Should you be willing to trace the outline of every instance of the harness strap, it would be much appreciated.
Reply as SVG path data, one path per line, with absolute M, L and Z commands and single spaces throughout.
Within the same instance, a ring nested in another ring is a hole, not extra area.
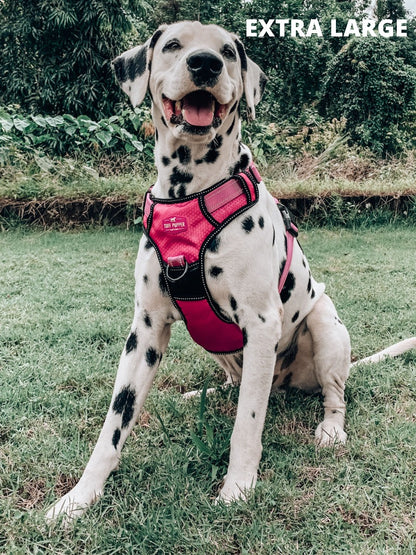
M 277 206 L 281 213 L 286 230 L 287 248 L 287 255 L 286 262 L 279 280 L 278 289 L 279 294 L 280 294 L 285 284 L 290 268 L 292 260 L 294 247 L 294 241 L 298 234 L 298 229 L 292 221 L 289 212 L 285 206 L 280 203 L 276 198 L 275 198 Z
M 145 232 L 155 247 L 169 294 L 185 320 L 188 330 L 195 341 L 211 352 L 218 353 L 238 352 L 244 345 L 243 332 L 236 323 L 226 320 L 211 298 L 205 282 L 203 257 L 210 240 L 233 219 L 256 203 L 259 197 L 257 184 L 261 182 L 261 176 L 252 163 L 248 169 L 208 189 L 185 198 L 171 200 L 153 198 L 150 188 L 146 194 L 143 213 L 143 225 Z M 295 238 L 298 234 L 298 229 L 292 222 L 289 212 L 279 201 L 275 200 L 282 217 L 286 232 L 286 260 L 278 284 L 278 291 L 281 293 L 289 273 L 293 255 Z

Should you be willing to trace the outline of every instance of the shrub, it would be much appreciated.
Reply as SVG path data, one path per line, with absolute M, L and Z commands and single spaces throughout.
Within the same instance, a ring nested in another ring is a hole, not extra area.
M 0 4 L 0 47 L 2 55 L 2 70 L 0 76 L 0 104 L 19 103 L 27 112 L 57 114 L 70 113 L 76 115 L 87 114 L 90 118 L 100 119 L 113 112 L 114 103 L 121 101 L 121 94 L 115 84 L 110 61 L 127 47 L 128 33 L 132 30 L 128 9 L 132 4 L 136 13 L 143 15 L 145 2 L 140 0 L 64 0 L 57 2 L 42 0 L 3 0 Z
M 333 58 L 329 64 L 324 84 L 321 105 L 329 116 L 339 118 L 346 117 L 346 130 L 353 141 L 363 146 L 367 146 L 374 152 L 381 155 L 401 151 L 405 146 L 400 126 L 409 116 L 415 105 L 416 77 L 416 70 L 398 57 L 395 43 L 388 39 L 377 36 L 377 37 L 354 38 Z
M 153 147 L 153 141 L 143 129 L 150 118 L 149 109 L 142 107 L 133 111 L 129 109 L 124 110 L 121 114 L 97 121 L 92 120 L 88 116 L 82 115 L 77 117 L 67 114 L 60 116 L 22 115 L 12 108 L 0 110 L 0 163 L 5 163 L 9 161 L 10 152 L 14 149 L 37 151 L 54 156 L 72 155 L 76 154 L 93 156 L 99 152 L 133 154 L 143 153 L 147 156 L 152 155 Z

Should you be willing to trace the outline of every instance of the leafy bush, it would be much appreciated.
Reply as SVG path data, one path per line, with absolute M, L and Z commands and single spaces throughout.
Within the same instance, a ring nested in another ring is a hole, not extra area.
M 119 115 L 115 115 L 107 119 L 95 121 L 84 115 L 75 117 L 67 113 L 61 116 L 22 115 L 12 108 L 7 110 L 0 110 L 0 163 L 7 163 L 10 159 L 10 154 L 16 149 L 39 152 L 54 156 L 73 155 L 94 155 L 100 152 L 137 154 L 142 153 L 147 156 L 152 156 L 153 142 L 146 131 L 150 117 L 148 109 L 144 107 L 134 110 L 126 109 Z
M 370 148 L 379 155 L 401 151 L 405 146 L 401 126 L 410 116 L 411 110 L 415 108 L 416 70 L 398 57 L 395 43 L 384 37 L 376 37 L 354 38 L 333 58 L 329 64 L 323 88 L 322 105 L 329 116 L 338 118 L 342 116 L 346 118 L 346 129 L 354 142 Z
M 144 15 L 146 1 L 139 0 L 63 0 L 56 2 L 41 0 L 3 0 L 0 4 L 0 47 L 2 54 L 2 70 L 0 74 L 0 103 L 5 104 L 17 102 L 28 111 L 52 114 L 70 113 L 76 115 L 86 114 L 92 118 L 100 119 L 113 112 L 114 104 L 121 101 L 122 96 L 115 84 L 110 60 L 127 48 L 132 27 L 129 10 L 133 9 L 137 15 Z

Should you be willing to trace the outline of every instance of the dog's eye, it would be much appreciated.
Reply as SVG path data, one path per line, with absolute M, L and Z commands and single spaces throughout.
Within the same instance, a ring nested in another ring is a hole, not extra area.
M 163 54 L 165 52 L 171 52 L 182 48 L 181 44 L 180 43 L 177 39 L 171 39 L 163 46 L 162 50 Z
M 236 54 L 235 50 L 231 45 L 227 44 L 226 43 L 223 47 L 221 52 L 224 57 L 224 58 L 235 61 L 236 59 Z

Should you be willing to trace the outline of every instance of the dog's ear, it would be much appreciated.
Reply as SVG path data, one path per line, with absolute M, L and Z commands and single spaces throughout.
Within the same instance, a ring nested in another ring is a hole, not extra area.
M 138 106 L 143 100 L 146 94 L 148 86 L 151 67 L 151 63 L 154 46 L 167 26 L 161 26 L 145 44 L 133 48 L 125 52 L 113 60 L 112 65 L 116 76 L 122 89 L 129 97 L 133 107 Z
M 247 106 L 248 115 L 249 119 L 255 119 L 255 107 L 260 101 L 266 84 L 268 79 L 259 66 L 250 59 L 246 54 L 245 49 L 241 41 L 236 37 L 234 38 L 240 59 L 243 83 Z

